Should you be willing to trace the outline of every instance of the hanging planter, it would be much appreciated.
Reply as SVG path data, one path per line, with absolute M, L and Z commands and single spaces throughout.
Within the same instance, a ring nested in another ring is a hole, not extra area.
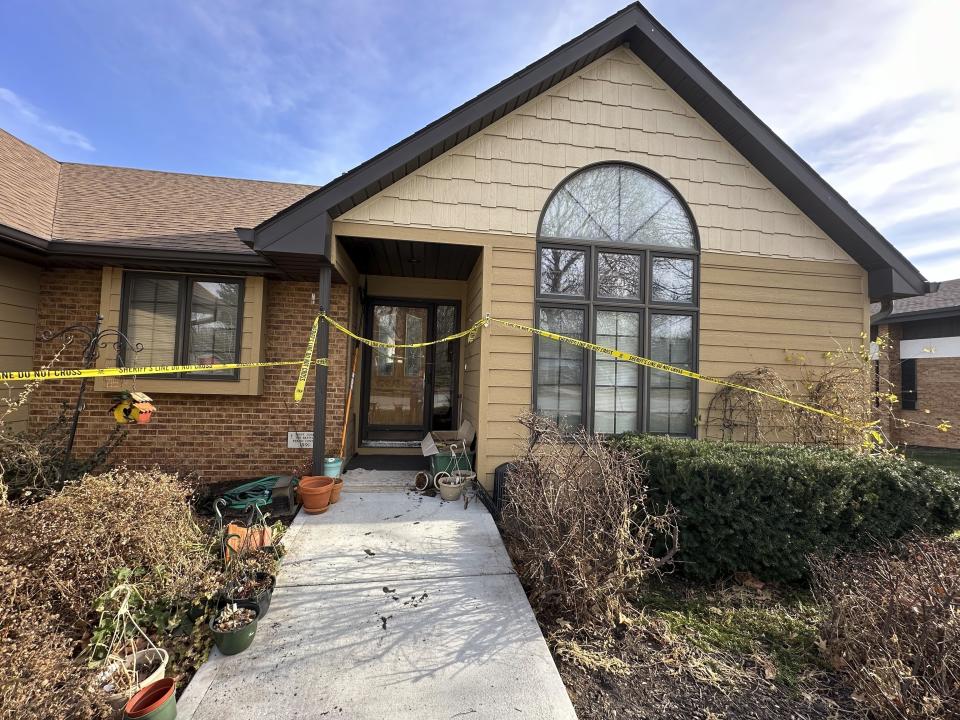
M 435 481 L 438 486 L 442 500 L 447 501 L 455 501 L 460 499 L 463 488 L 464 482 L 462 478 L 456 476 L 452 476 L 445 472 L 440 472 L 435 477 Z
M 231 583 L 224 594 L 224 598 L 228 604 L 234 604 L 243 601 L 254 601 L 259 607 L 259 613 L 258 620 L 266 616 L 271 603 L 272 595 L 276 582 L 275 576 L 265 572 L 254 572 L 244 574 Z
M 334 479 L 326 476 L 307 476 L 302 478 L 299 484 L 299 491 L 304 510 L 311 514 L 317 514 L 325 512 L 328 508 L 334 484 Z
M 169 658 L 165 650 L 155 647 L 151 647 L 125 656 L 108 658 L 105 668 L 95 677 L 95 685 L 104 695 L 104 701 L 115 710 L 123 707 L 130 697 L 146 686 L 164 678 Z
M 174 720 L 176 716 L 175 680 L 171 679 L 162 679 L 145 686 L 132 697 L 125 705 L 123 711 L 123 720 Z
M 260 614 L 260 609 L 256 601 L 242 600 L 224 606 L 218 613 L 211 618 L 209 626 L 213 635 L 215 644 L 220 652 L 225 655 L 232 655 L 237 654 L 248 648 L 254 639 Z
M 117 602 L 118 608 L 114 617 L 114 632 L 109 642 L 94 647 L 94 656 L 98 658 L 97 649 L 103 649 L 106 656 L 93 682 L 93 690 L 103 694 L 103 701 L 116 711 L 120 710 L 131 696 L 147 685 L 164 678 L 169 657 L 166 651 L 156 646 L 135 620 L 131 611 L 131 603 L 135 601 L 144 602 L 134 585 L 120 584 L 110 592 L 110 599 Z

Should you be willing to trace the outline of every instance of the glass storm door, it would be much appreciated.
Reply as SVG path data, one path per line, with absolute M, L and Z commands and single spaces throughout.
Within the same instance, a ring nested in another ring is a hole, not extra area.
M 362 434 L 365 442 L 399 441 L 404 442 L 420 441 L 429 430 L 455 429 L 459 343 L 453 342 L 424 348 L 364 348 L 365 364 L 365 378 Z M 430 341 L 455 332 L 459 325 L 459 307 L 451 303 L 422 303 L 399 301 L 371 301 L 367 313 L 367 325 L 370 339 L 389 344 L 406 344 Z

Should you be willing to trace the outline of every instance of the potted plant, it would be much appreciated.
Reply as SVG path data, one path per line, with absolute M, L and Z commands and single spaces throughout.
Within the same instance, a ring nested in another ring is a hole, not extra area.
M 435 481 L 438 486 L 442 500 L 447 501 L 455 501 L 460 499 L 464 483 L 464 480 L 458 476 L 452 476 L 444 471 L 435 475 Z
M 229 583 L 224 594 L 227 603 L 235 603 L 242 600 L 253 600 L 259 605 L 259 614 L 258 619 L 265 617 L 269 608 L 276 582 L 276 577 L 270 573 L 258 571 L 246 571 Z
M 260 609 L 255 601 L 247 600 L 241 600 L 223 606 L 210 620 L 210 628 L 213 635 L 215 644 L 222 654 L 227 655 L 237 654 L 248 648 L 252 642 L 257 628 L 257 622 L 260 615 Z
M 168 653 L 161 648 L 149 647 L 123 656 L 113 655 L 107 658 L 104 669 L 95 677 L 95 686 L 105 695 L 104 700 L 109 706 L 118 709 L 124 705 L 130 697 L 145 686 L 163 678 L 165 674 L 168 661 Z
M 325 476 L 307 476 L 302 478 L 298 486 L 301 500 L 304 509 L 307 513 L 316 514 L 325 512 L 328 508 L 335 479 Z
M 123 720 L 174 720 L 176 716 L 175 682 L 172 678 L 162 679 L 145 686 L 130 698 L 124 707 L 123 712 Z
M 329 503 L 332 504 L 338 502 L 343 485 L 343 481 L 342 477 L 338 476 L 334 478 L 333 487 L 331 491 Z

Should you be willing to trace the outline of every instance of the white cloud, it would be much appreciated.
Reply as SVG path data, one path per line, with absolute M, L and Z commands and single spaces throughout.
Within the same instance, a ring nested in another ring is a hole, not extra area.
M 953 36 L 960 25 L 960 3 L 943 0 L 916 0 L 906 3 L 883 0 L 868 4 L 856 2 L 813 2 L 781 7 L 751 25 L 748 43 L 710 43 L 712 58 L 707 61 L 743 100 L 809 161 L 836 189 L 932 280 L 960 276 L 960 227 L 936 221 L 945 214 L 960 211 L 960 142 L 956 141 L 960 120 L 960 45 Z M 933 242 L 939 249 L 935 261 L 925 249 Z M 743 9 L 730 8 L 730 19 Z
M 0 87 L 0 125 L 11 127 L 15 125 L 20 126 L 26 126 L 30 129 L 41 133 L 63 145 L 74 147 L 91 152 L 95 149 L 91 142 L 81 133 L 61 126 L 44 119 L 40 110 L 8 88 Z M 11 117 L 5 118 L 1 111 L 4 107 L 12 113 Z

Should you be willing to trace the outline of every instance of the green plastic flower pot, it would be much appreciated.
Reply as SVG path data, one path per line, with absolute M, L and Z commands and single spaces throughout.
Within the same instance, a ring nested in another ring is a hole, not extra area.
M 211 618 L 209 626 L 214 638 L 215 643 L 219 651 L 225 655 L 233 655 L 241 652 L 250 646 L 254 638 L 260 613 L 259 605 L 254 601 L 242 600 L 235 603 L 238 607 L 251 609 L 256 613 L 252 622 L 237 630 L 229 632 L 224 632 L 214 629 L 214 623 L 219 613 Z
M 172 678 L 162 679 L 145 686 L 129 699 L 124 708 L 123 715 L 124 720 L 175 720 L 177 713 L 175 690 L 175 682 Z
M 268 573 L 262 572 L 257 572 L 253 575 L 259 580 L 269 578 L 270 582 L 269 587 L 263 589 L 253 597 L 245 598 L 235 598 L 229 589 L 225 592 L 224 603 L 229 604 L 235 603 L 239 604 L 242 600 L 251 600 L 257 603 L 259 607 L 258 621 L 264 618 L 268 612 L 276 582 L 276 577 Z

